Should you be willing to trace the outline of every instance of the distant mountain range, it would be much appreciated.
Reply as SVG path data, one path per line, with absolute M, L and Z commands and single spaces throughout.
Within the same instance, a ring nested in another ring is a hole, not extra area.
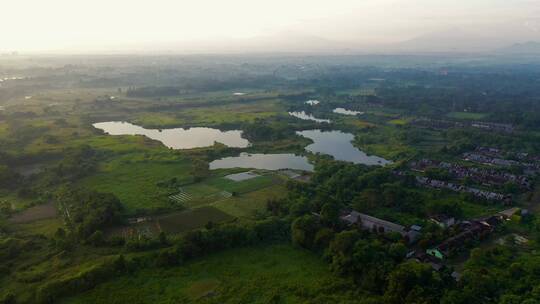
M 509 44 L 496 38 L 480 36 L 458 29 L 444 31 L 431 33 L 419 36 L 412 39 L 397 43 L 391 46 L 389 48 L 397 51 L 414 52 L 479 52 L 488 51 Z
M 396 54 L 405 53 L 409 54 L 422 53 L 486 53 L 509 54 L 540 54 L 540 33 L 520 33 L 513 35 L 508 34 L 508 29 L 501 29 L 500 33 L 489 33 L 456 28 L 423 35 L 400 42 L 381 44 L 372 44 L 362 43 L 362 35 L 358 39 L 340 40 L 293 32 L 284 32 L 249 38 L 237 38 L 233 39 L 217 38 L 210 40 L 175 42 L 165 42 L 141 43 L 128 46 L 124 45 L 110 46 L 98 51 L 108 52 L 112 49 L 119 53 L 129 50 L 138 53 L 190 53 L 194 54 L 225 53 L 233 54 L 262 53 L 306 53 L 359 54 Z M 522 43 L 516 43 L 522 41 L 530 41 Z

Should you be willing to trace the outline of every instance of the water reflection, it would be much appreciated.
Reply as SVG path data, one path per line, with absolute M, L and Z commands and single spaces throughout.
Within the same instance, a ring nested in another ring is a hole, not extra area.
M 102 130 L 111 135 L 143 135 L 149 138 L 160 141 L 167 147 L 175 149 L 188 149 L 211 146 L 218 142 L 230 147 L 244 148 L 249 146 L 249 141 L 241 137 L 242 131 L 237 130 L 229 131 L 222 131 L 217 129 L 200 127 L 185 129 L 181 128 L 165 129 L 161 130 L 153 129 L 146 129 L 142 127 L 125 122 L 103 122 L 93 124 L 94 127 Z
M 346 110 L 348 109 L 342 108 L 335 108 L 333 111 L 334 113 L 346 115 L 351 115 L 355 116 L 356 115 L 360 115 L 364 114 L 364 112 L 358 111 Z
M 319 153 L 331 155 L 334 159 L 344 161 L 352 162 L 357 164 L 376 165 L 385 165 L 391 163 L 391 162 L 383 158 L 376 156 L 370 156 L 352 145 L 352 140 L 354 139 L 354 135 L 349 133 L 344 133 L 340 131 L 305 130 L 307 131 L 298 131 L 297 134 L 313 140 L 313 144 L 307 146 L 305 149 L 313 153 Z
M 302 112 L 289 112 L 288 114 L 295 117 L 300 118 L 298 119 L 317 121 L 315 122 L 322 123 L 331 123 L 331 120 L 327 119 L 320 119 L 315 117 L 311 114 L 306 113 L 305 111 L 300 111 Z
M 290 169 L 308 171 L 314 171 L 314 166 L 308 162 L 307 157 L 295 155 L 296 154 L 254 154 L 242 153 L 238 156 L 221 158 L 210 163 L 210 169 L 239 168 L 250 168 L 271 170 Z

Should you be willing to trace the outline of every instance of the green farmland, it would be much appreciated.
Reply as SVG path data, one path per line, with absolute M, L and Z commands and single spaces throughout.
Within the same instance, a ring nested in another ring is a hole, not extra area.
M 450 118 L 465 120 L 480 120 L 485 118 L 488 114 L 484 113 L 466 112 L 452 112 L 447 115 Z

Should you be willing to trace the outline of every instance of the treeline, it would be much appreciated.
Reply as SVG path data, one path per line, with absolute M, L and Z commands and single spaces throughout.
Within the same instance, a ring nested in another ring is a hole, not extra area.
M 447 113 L 457 111 L 477 112 L 489 114 L 480 120 L 501 123 L 509 123 L 526 127 L 540 127 L 540 111 L 536 111 L 540 100 L 540 90 L 536 89 L 510 95 L 500 91 L 490 91 L 486 88 L 467 89 L 465 86 L 449 87 L 423 86 L 399 86 L 387 85 L 376 90 L 380 103 L 388 107 L 402 109 L 412 114 L 430 116 L 436 118 L 445 117 Z
M 99 159 L 103 158 L 103 153 L 88 146 L 84 145 L 78 147 L 66 149 L 56 155 L 49 155 L 44 158 L 50 161 L 58 158 L 61 154 L 63 158 L 50 167 L 44 167 L 38 172 L 25 176 L 18 173 L 15 169 L 18 164 L 29 162 L 43 161 L 43 159 L 25 155 L 18 155 L 17 157 L 9 156 L 5 159 L 0 159 L 0 190 L 5 189 L 10 191 L 28 202 L 25 207 L 29 207 L 49 202 L 56 199 L 55 194 L 59 187 L 74 184 L 80 179 L 89 175 L 95 172 Z M 10 199 L 0 200 L 0 220 L 12 216 L 15 212 L 13 205 Z M 35 166 L 41 166 L 39 163 Z
M 97 231 L 114 224 L 121 222 L 121 212 L 123 208 L 118 198 L 110 193 L 100 193 L 92 190 L 74 189 L 69 189 L 66 186 L 58 191 L 56 198 L 68 230 L 74 233 L 77 237 L 82 239 L 91 238 Z
M 179 238 L 171 239 L 162 234 L 157 240 L 140 239 L 125 244 L 126 255 L 119 255 L 108 258 L 104 261 L 86 268 L 75 274 L 54 279 L 45 283 L 34 291 L 33 303 L 56 303 L 60 298 L 79 293 L 92 288 L 98 284 L 119 275 L 129 274 L 143 268 L 156 267 L 168 267 L 181 265 L 189 260 L 222 250 L 243 246 L 258 245 L 262 243 L 287 240 L 290 235 L 290 221 L 270 217 L 270 219 L 247 224 L 231 224 L 216 226 L 202 230 L 189 232 Z M 129 251 L 156 249 L 146 253 L 128 256 Z M 138 243 L 137 247 L 133 243 Z
M 497 134 L 493 132 L 485 132 L 473 130 L 452 129 L 444 132 L 443 135 L 449 144 L 443 147 L 443 152 L 458 155 L 462 153 L 471 151 L 478 146 L 495 147 L 508 151 L 523 152 L 535 154 L 540 150 L 540 136 L 534 132 L 527 132 L 523 134 L 515 134 L 509 135 L 501 134 Z
M 174 85 L 166 86 L 146 86 L 129 88 L 126 92 L 127 97 L 161 97 L 176 96 L 185 92 L 206 92 L 213 91 L 232 90 L 238 88 L 264 88 L 268 89 L 287 84 L 284 79 L 271 75 L 228 75 L 228 77 L 218 78 L 208 74 L 203 76 L 190 78 L 183 78 L 176 80 Z

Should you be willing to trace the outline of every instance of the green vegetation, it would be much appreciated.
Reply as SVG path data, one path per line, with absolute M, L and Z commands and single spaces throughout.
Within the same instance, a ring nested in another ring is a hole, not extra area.
M 184 232 L 198 228 L 203 227 L 209 223 L 217 224 L 230 221 L 235 218 L 211 206 L 202 207 L 182 212 L 168 214 L 159 218 L 158 222 L 161 230 L 171 234 Z
M 281 185 L 276 185 L 265 188 L 239 196 L 235 196 L 212 203 L 213 206 L 227 213 L 239 218 L 251 218 L 266 211 L 266 204 L 268 200 L 273 200 L 283 198 L 286 194 L 287 190 L 285 186 Z
M 535 303 L 539 301 L 538 255 L 540 236 L 538 173 L 540 150 L 540 120 L 537 66 L 468 66 L 463 56 L 444 77 L 434 62 L 404 69 L 394 65 L 373 66 L 373 58 L 293 57 L 280 58 L 222 57 L 85 57 L 84 66 L 73 58 L 53 57 L 33 60 L 0 59 L 0 74 L 28 74 L 28 79 L 1 82 L 0 95 L 0 303 L 149 303 L 189 302 L 198 303 Z M 126 121 L 151 129 L 203 127 L 243 131 L 242 136 L 251 143 L 247 148 L 231 148 L 222 144 L 185 150 L 168 149 L 158 141 L 141 136 L 110 136 L 92 127 L 93 122 Z M 246 168 L 210 170 L 211 161 L 244 153 L 292 153 L 308 156 L 316 169 L 295 179 L 278 172 L 257 170 L 258 177 L 233 182 L 225 176 L 250 170 Z M 312 155 L 304 150 L 312 141 L 296 134 L 296 130 L 338 130 L 354 135 L 353 145 L 366 152 L 393 161 L 384 167 L 339 162 L 326 155 Z M 467 231 L 466 224 L 445 228 L 429 219 L 437 215 L 477 224 L 512 206 L 517 213 L 448 251 L 444 261 L 425 260 L 422 254 Z M 402 225 L 393 233 L 346 222 L 341 218 L 352 210 Z M 328 124 L 289 117 L 288 111 L 303 111 L 332 121 Z M 500 192 L 504 199 L 481 198 L 464 187 Z M 424 168 L 410 165 L 424 159 L 436 160 L 438 165 Z M 353 116 L 334 113 L 336 107 L 363 113 Z M 412 224 L 423 227 L 414 241 L 409 234 Z M 478 161 L 466 160 L 465 153 L 485 153 Z M 421 263 L 405 258 L 412 250 Z M 320 100 L 318 106 L 304 103 L 308 99 Z M 421 177 L 435 183 L 421 183 Z M 451 275 L 459 271 L 460 281 Z
M 136 153 L 124 155 L 102 165 L 98 172 L 94 175 L 85 179 L 80 182 L 81 186 L 105 192 L 109 192 L 113 193 L 122 201 L 128 212 L 132 213 L 138 209 L 150 209 L 169 208 L 171 204 L 167 196 L 171 193 L 171 189 L 160 187 L 157 184 L 162 181 L 168 180 L 175 177 L 180 184 L 191 182 L 192 178 L 190 175 L 190 161 L 182 157 L 172 157 L 168 156 L 164 159 L 160 155 Z
M 467 120 L 479 120 L 483 119 L 488 115 L 485 113 L 463 112 L 452 112 L 447 115 L 450 118 L 460 119 Z
M 303 303 L 307 301 L 340 301 L 339 288 L 347 282 L 333 279 L 326 266 L 317 256 L 303 250 L 293 248 L 287 245 L 272 245 L 264 247 L 245 248 L 231 250 L 194 261 L 182 266 L 164 269 L 143 270 L 131 275 L 118 278 L 100 285 L 94 290 L 66 300 L 61 303 L 126 303 L 168 303 L 175 300 L 184 303 L 224 303 L 232 301 L 246 303 L 266 303 L 270 301 L 284 301 L 288 303 Z M 321 290 L 328 291 L 323 294 Z

